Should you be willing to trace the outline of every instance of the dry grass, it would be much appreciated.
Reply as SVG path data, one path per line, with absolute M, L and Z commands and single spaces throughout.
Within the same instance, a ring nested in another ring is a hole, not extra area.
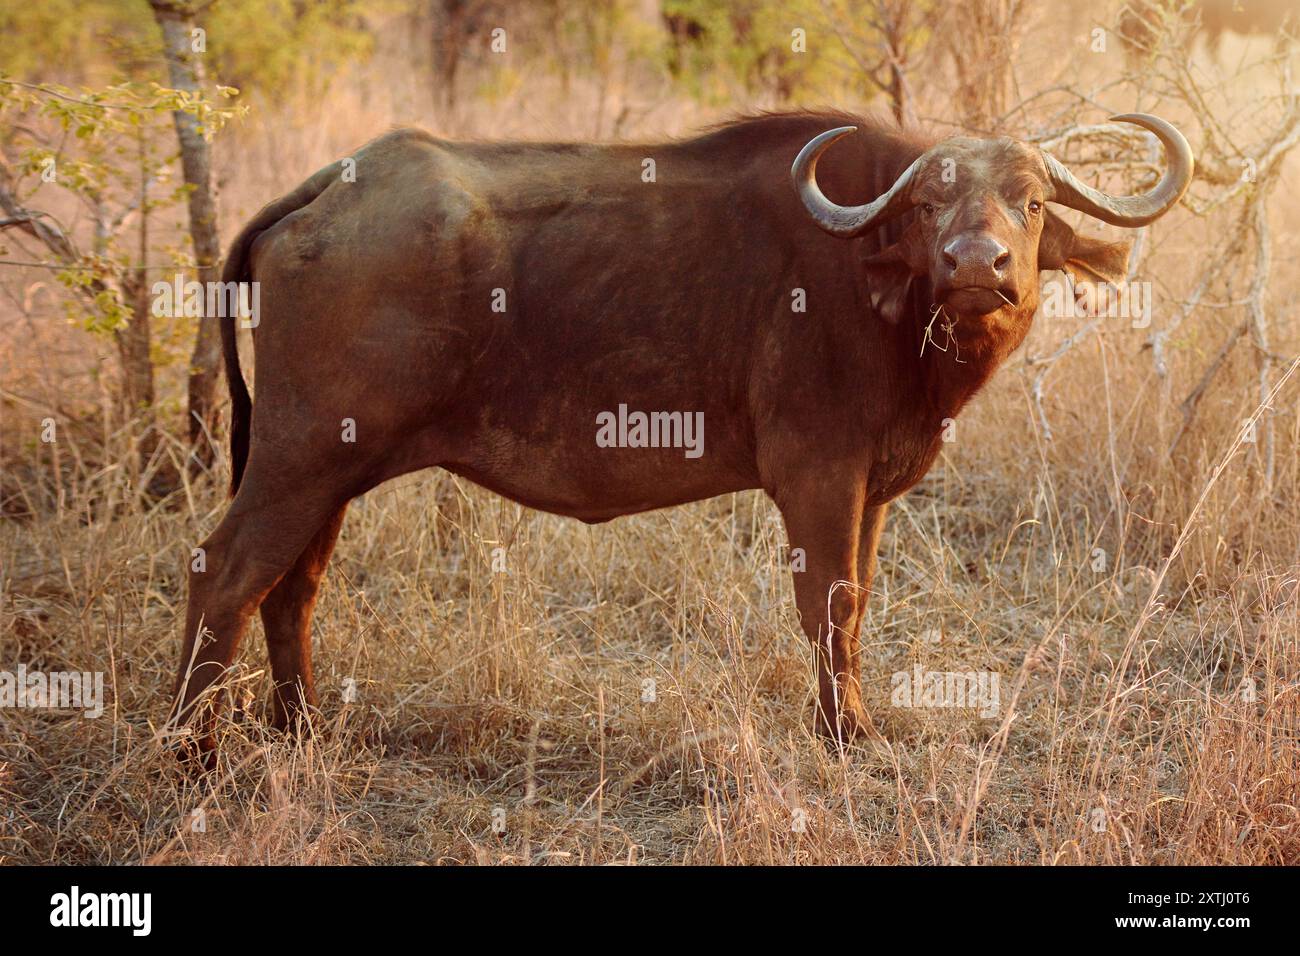
M 324 719 L 314 740 L 277 740 L 251 714 L 231 720 L 219 775 L 196 784 L 181 776 L 153 738 L 172 677 L 186 553 L 225 504 L 206 486 L 172 509 L 90 518 L 83 511 L 0 525 L 3 660 L 108 673 L 109 711 L 97 721 L 24 710 L 0 710 L 3 859 L 26 862 L 782 862 L 1285 863 L 1300 859 L 1297 813 L 1297 572 L 1257 553 L 1234 564 L 1223 583 L 1182 576 L 1132 638 L 1154 582 L 1151 564 L 1094 572 L 1093 548 L 1109 534 L 1088 517 L 1086 477 L 1049 458 L 991 467 L 969 442 L 950 453 L 943 474 L 897 504 L 887 536 L 866 638 L 866 699 L 888 741 L 835 754 L 809 735 L 810 663 L 778 552 L 782 539 L 774 507 L 759 495 L 742 495 L 593 528 L 525 511 L 440 474 L 404 478 L 354 505 L 315 619 Z M 930 669 L 996 671 L 1002 679 L 1002 715 L 990 721 L 968 711 L 904 710 L 889 705 L 890 675 L 917 662 Z M 265 700 L 268 684 L 256 625 L 237 680 L 246 699 Z M 114 478 L 106 475 L 86 498 L 109 501 Z M 206 833 L 190 832 L 193 809 L 206 809 Z M 506 573 L 492 573 L 495 547 L 505 547 Z M 345 679 L 356 680 L 357 700 L 343 702 Z
M 31 863 L 613 863 L 1300 863 L 1297 782 L 1300 778 L 1300 479 L 1295 380 L 1271 408 L 1280 451 L 1275 487 L 1263 489 L 1249 444 L 1214 474 L 1255 405 L 1253 368 L 1244 356 L 1229 363 L 1176 462 L 1165 454 L 1182 391 L 1162 391 L 1133 332 L 1109 330 L 1054 371 L 1048 401 L 1057 440 L 1041 440 L 1024 376 L 1008 371 L 970 409 L 932 477 L 893 507 L 864 638 L 864 693 L 883 740 L 837 753 L 810 735 L 813 675 L 780 553 L 784 541 L 775 507 L 757 493 L 591 526 L 523 510 L 438 472 L 404 478 L 353 504 L 315 615 L 316 664 L 324 711 L 312 738 L 292 742 L 266 732 L 258 714 L 269 689 L 259 623 L 249 631 L 235 681 L 246 704 L 227 724 L 219 772 L 198 782 L 181 775 L 156 738 L 174 671 L 188 554 L 226 507 L 220 488 L 201 482 L 159 508 L 141 503 L 119 463 L 133 460 L 126 431 L 104 433 L 91 410 L 69 416 L 56 447 L 30 440 L 44 409 L 12 404 L 4 411 L 6 519 L 0 521 L 0 662 L 107 673 L 108 709 L 101 719 L 0 708 L 0 861 Z M 394 119 L 421 120 L 417 99 L 376 104 L 381 84 L 343 91 L 310 131 L 268 118 L 243 132 L 225 161 L 227 225 Z M 890 677 L 919 663 L 931 670 L 992 671 L 1001 678 L 1001 713 L 891 707 Z M 485 107 L 484 129 L 581 135 L 576 108 L 552 111 L 542 129 L 512 100 Z M 1161 287 L 1186 294 L 1199 233 L 1163 234 Z M 1297 289 L 1293 227 L 1281 222 L 1274 304 Z M 1177 382 L 1193 382 L 1218 341 L 1181 342 Z M 1291 355 L 1300 342 L 1294 315 L 1280 311 L 1274 348 Z M 691 125 L 670 109 L 651 131 Z M 1050 323 L 1035 330 L 1033 345 L 1065 334 Z M 491 570 L 499 546 L 508 570 Z

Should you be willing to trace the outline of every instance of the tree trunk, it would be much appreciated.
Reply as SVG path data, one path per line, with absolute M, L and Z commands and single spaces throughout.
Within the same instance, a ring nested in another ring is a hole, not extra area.
M 457 103 L 457 83 L 462 49 L 468 41 L 468 28 L 471 11 L 469 0 L 435 0 L 431 3 L 432 61 L 436 85 L 435 96 L 443 111 L 443 123 L 449 124 Z
M 143 267 L 123 279 L 123 294 L 131 312 L 126 325 L 115 332 L 122 370 L 121 404 L 124 421 L 131 424 L 137 443 L 137 473 L 132 473 L 133 481 L 139 489 L 157 497 L 165 496 L 178 485 L 174 471 L 165 467 L 156 468 L 145 486 L 160 441 L 156 421 L 154 375 L 151 350 L 151 303 L 145 269 Z
M 990 133 L 998 132 L 999 119 L 1004 115 L 1012 94 L 1014 55 L 1024 23 L 1024 8 L 1015 0 L 968 0 L 950 8 L 948 22 L 944 31 L 956 74 L 956 86 L 953 99 L 963 126 L 972 131 Z
M 148 268 L 150 233 L 148 150 L 146 132 L 142 126 L 136 128 L 140 166 L 139 197 L 140 218 L 136 269 L 124 272 L 120 285 L 124 302 L 131 309 L 127 324 L 116 332 L 123 373 L 122 396 L 124 419 L 136 436 L 138 473 L 132 476 L 137 489 L 155 497 L 164 497 L 179 486 L 174 469 L 164 467 L 154 460 L 160 441 L 155 404 L 155 383 L 152 352 L 151 307 Z M 96 209 L 97 218 L 103 213 Z
M 200 283 L 219 282 L 221 257 L 218 223 L 217 189 L 212 177 L 210 144 L 203 138 L 196 115 L 183 111 L 173 111 L 173 119 L 179 143 L 184 180 L 190 188 L 188 196 L 189 227 L 196 258 Z M 221 360 L 219 316 L 202 315 L 190 363 L 188 388 L 189 436 L 191 451 L 188 469 L 191 475 L 211 466 L 216 456 L 212 441 L 216 427 L 217 386 Z M 149 0 L 162 34 L 171 87 L 188 92 L 198 92 L 206 82 L 201 57 L 192 49 L 193 12 L 188 3 L 164 0 Z

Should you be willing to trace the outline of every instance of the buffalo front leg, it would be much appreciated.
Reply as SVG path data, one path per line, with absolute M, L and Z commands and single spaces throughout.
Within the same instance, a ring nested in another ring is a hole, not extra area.
M 887 509 L 887 505 L 867 505 L 864 509 L 860 525 L 859 544 L 857 559 L 857 582 L 859 586 L 860 603 L 858 621 L 859 630 L 865 621 L 867 600 L 876 574 L 879 543 L 884 526 Z
M 859 627 L 866 596 L 859 586 L 859 555 L 865 512 L 865 483 L 846 476 L 838 480 L 824 475 L 816 475 L 783 489 L 777 500 L 786 525 L 797 606 L 803 628 L 813 648 L 818 684 L 816 727 L 820 734 L 843 742 L 865 734 L 869 724 L 861 699 L 859 652 Z
M 272 725 L 280 729 L 291 729 L 304 712 L 317 706 L 311 659 L 311 620 L 321 581 L 341 528 L 346 508 L 340 508 L 324 525 L 291 568 L 267 595 L 260 607 L 267 643 L 273 682 L 272 701 Z

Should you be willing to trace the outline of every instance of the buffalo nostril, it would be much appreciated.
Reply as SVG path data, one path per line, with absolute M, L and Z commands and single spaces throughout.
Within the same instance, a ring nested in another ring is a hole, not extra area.
M 1010 256 L 1009 252 L 1004 252 L 996 258 L 993 264 L 994 271 L 1000 272 L 1004 271 L 1010 263 Z
M 942 250 L 942 258 L 945 265 L 951 271 L 955 271 L 958 266 L 957 254 L 960 250 L 961 246 L 961 239 L 958 237 L 946 243 Z

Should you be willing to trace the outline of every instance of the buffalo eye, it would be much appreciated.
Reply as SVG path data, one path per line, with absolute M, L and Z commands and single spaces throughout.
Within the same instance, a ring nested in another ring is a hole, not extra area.
M 933 215 L 935 211 L 935 206 L 931 203 L 927 202 L 922 204 L 922 211 L 924 215 L 929 216 Z
M 1030 201 L 1027 208 L 1031 215 L 1037 215 L 1042 209 L 1041 203 L 1035 200 L 1036 201 Z

